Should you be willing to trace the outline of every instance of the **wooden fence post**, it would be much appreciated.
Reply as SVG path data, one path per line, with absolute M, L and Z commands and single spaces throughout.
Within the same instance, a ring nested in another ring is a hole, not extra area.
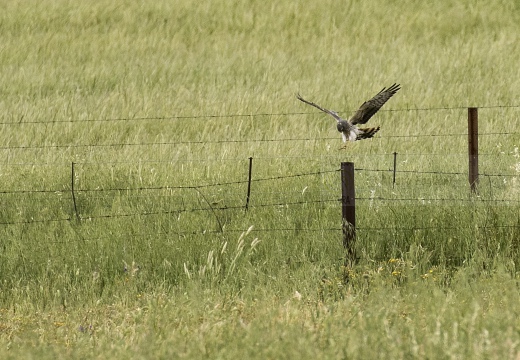
M 341 162 L 341 176 L 342 198 L 342 218 L 343 240 L 343 244 L 347 252 L 346 264 L 351 264 L 356 261 L 354 246 L 356 234 L 355 221 L 355 198 L 354 175 L 354 163 L 350 162 Z
M 476 192 L 479 180 L 478 163 L 478 108 L 473 107 L 468 109 L 468 142 L 469 164 L 469 181 L 470 187 L 472 192 Z

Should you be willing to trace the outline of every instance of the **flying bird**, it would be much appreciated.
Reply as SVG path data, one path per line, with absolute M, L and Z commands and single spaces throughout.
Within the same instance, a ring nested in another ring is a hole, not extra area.
M 348 120 L 346 120 L 340 117 L 337 112 L 323 108 L 315 103 L 303 99 L 300 94 L 297 94 L 297 99 L 322 111 L 334 117 L 337 121 L 337 129 L 342 134 L 343 142 L 360 140 L 370 138 L 374 136 L 376 132 L 380 130 L 380 127 L 363 128 L 359 128 L 355 125 L 367 123 L 370 118 L 400 89 L 400 85 L 395 83 L 388 88 L 384 88 L 370 100 L 364 102 L 354 115 Z

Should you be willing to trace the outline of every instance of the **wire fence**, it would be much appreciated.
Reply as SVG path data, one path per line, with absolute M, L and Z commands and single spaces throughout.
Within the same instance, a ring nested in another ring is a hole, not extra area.
M 280 117 L 304 115 L 313 115 L 317 112 L 299 112 L 283 112 L 261 113 L 239 114 L 210 114 L 188 115 L 177 115 L 155 116 L 135 117 L 99 118 L 75 118 L 63 119 L 43 120 L 39 119 L 31 120 L 26 120 L 23 116 L 17 121 L 8 121 L 0 122 L 0 125 L 27 125 L 36 124 L 40 125 L 51 124 L 76 123 L 85 122 L 126 122 L 145 121 L 168 120 L 201 120 L 225 118 L 260 117 Z M 405 112 L 428 111 L 459 110 L 464 110 L 471 106 L 441 106 L 439 107 L 409 108 L 397 109 L 381 109 L 380 112 Z M 485 105 L 477 107 L 480 109 L 511 109 L 520 108 L 520 105 Z M 346 109 L 338 112 L 351 113 L 358 109 Z
M 135 187 L 131 186 L 121 187 L 87 188 L 80 188 L 74 190 L 79 193 L 87 193 L 92 192 L 96 193 L 107 192 L 121 192 L 170 190 L 183 189 L 199 189 L 232 185 L 246 184 L 250 182 L 255 183 L 303 177 L 336 173 L 340 171 L 338 168 L 334 170 L 327 170 L 267 177 L 230 181 L 210 183 L 206 183 L 194 185 L 173 185 L 151 186 L 141 186 Z M 444 176 L 448 175 L 461 176 L 467 176 L 467 172 L 428 171 L 405 170 L 355 168 L 359 172 L 390 173 L 416 175 L 435 175 Z M 0 194 L 55 194 L 59 195 L 70 191 L 70 183 L 61 188 L 49 189 L 26 189 L 0 190 Z M 520 177 L 520 174 L 508 173 L 499 173 L 495 174 L 481 173 L 480 176 L 487 177 L 512 178 Z M 499 199 L 493 201 L 501 201 Z
M 143 141 L 133 142 L 121 141 L 102 143 L 97 142 L 89 143 L 72 143 L 22 144 L 13 143 L 0 146 L 0 150 L 15 151 L 41 150 L 50 151 L 59 149 L 64 150 L 131 147 L 151 147 L 205 145 L 270 143 L 289 142 L 323 142 L 331 140 L 337 140 L 337 137 L 310 137 L 271 138 L 262 137 L 258 138 L 218 139 L 189 140 L 181 139 L 165 141 Z M 18 127 L 24 125 L 31 125 L 68 124 L 80 126 L 90 123 L 107 123 L 144 122 L 162 120 L 202 120 L 246 117 L 250 118 L 272 116 L 285 117 L 307 115 L 316 115 L 316 112 L 299 112 L 290 112 L 254 113 L 246 114 L 208 114 L 153 116 L 138 117 L 92 118 L 44 119 L 26 119 L 22 117 L 17 121 L 0 121 L 0 126 L 7 127 Z M 468 132 L 452 132 L 446 130 L 432 133 L 392 134 L 378 134 L 377 139 L 384 140 L 398 139 L 400 140 L 430 138 L 454 138 L 467 136 Z M 460 111 L 468 108 L 464 106 L 441 106 L 435 107 L 392 109 L 381 109 L 380 112 L 387 112 L 448 111 Z M 520 136 L 520 131 L 488 131 L 482 132 L 478 136 L 490 137 L 501 136 Z M 488 105 L 479 107 L 479 109 L 520 109 L 520 105 Z M 443 154 L 425 154 L 425 155 L 438 156 Z M 343 112 L 351 112 L 356 109 L 350 109 Z
M 196 145 L 219 144 L 236 144 L 286 142 L 300 142 L 337 140 L 337 137 L 321 137 L 319 138 L 291 138 L 269 139 L 239 139 L 221 140 L 177 141 L 145 142 L 139 142 L 135 143 L 125 142 L 98 144 L 58 144 L 36 145 L 22 145 L 0 146 L 0 150 L 35 150 L 58 149 L 96 148 L 119 147 L 140 147 L 163 146 Z M 399 135 L 390 135 L 378 136 L 378 138 L 383 139 L 399 138 L 400 139 L 412 138 L 449 137 L 458 137 L 467 136 L 467 133 L 459 133 L 437 134 L 421 134 Z M 519 136 L 520 132 L 493 132 L 491 133 L 480 133 L 479 136 Z M 427 154 L 430 155 L 442 155 L 440 154 Z
M 58 223 L 80 221 L 107 220 L 136 217 L 146 217 L 187 213 L 243 212 L 247 207 L 237 195 L 235 203 L 226 205 L 212 204 L 200 191 L 204 189 L 228 187 L 232 193 L 242 191 L 246 184 L 265 183 L 267 187 L 254 196 L 262 200 L 251 203 L 251 210 L 283 207 L 316 206 L 320 205 L 340 208 L 339 181 L 331 177 L 340 171 L 337 167 L 324 170 L 261 177 L 229 179 L 225 181 L 203 182 L 196 184 L 162 184 L 146 186 L 106 186 L 88 187 L 82 183 L 82 187 L 73 188 L 77 180 L 73 175 L 70 183 L 63 183 L 60 187 L 36 189 L 0 189 L 0 202 L 5 203 L 7 197 L 12 196 L 17 201 L 36 201 L 32 196 L 59 197 L 62 201 L 63 210 L 60 215 L 36 217 L 32 215 L 25 218 L 11 214 L 5 208 L 0 223 L 4 226 Z M 71 203 L 76 208 L 75 196 L 83 196 L 80 201 L 96 201 L 111 193 L 125 194 L 125 200 L 130 200 L 133 193 L 149 192 L 143 198 L 158 196 L 173 198 L 171 191 L 180 191 L 195 190 L 204 198 L 198 205 L 173 203 L 167 208 L 121 212 L 91 213 L 85 211 L 73 213 Z M 337 137 L 293 137 L 285 138 L 230 139 L 201 141 L 166 141 L 63 144 L 23 145 L 18 144 L 0 146 L 0 150 L 11 151 L 42 150 L 56 151 L 66 149 L 124 147 L 140 147 L 221 144 L 236 144 L 322 141 L 337 140 Z M 154 120 L 219 119 L 223 118 L 310 115 L 316 112 L 285 112 L 275 113 L 170 116 L 88 119 L 21 120 L 17 122 L 0 122 L 0 126 L 8 127 L 13 126 L 51 124 L 80 124 L 100 122 L 129 122 Z M 506 204 L 518 207 L 519 198 L 491 196 L 485 197 L 410 196 L 406 194 L 367 196 L 363 193 L 355 198 L 361 202 L 426 203 Z M 296 191 L 292 194 L 285 192 L 276 193 L 271 189 L 277 187 L 281 180 L 312 178 L 323 187 L 331 186 L 316 198 L 302 199 Z M 447 179 L 448 184 L 454 177 L 468 176 L 468 171 L 411 170 L 396 169 L 395 164 L 393 168 L 371 168 L 359 167 L 354 170 L 361 174 L 389 174 L 398 175 L 405 175 L 410 177 L 433 176 Z M 356 229 L 362 232 L 450 230 L 465 228 L 488 229 L 493 228 L 518 229 L 520 224 L 508 224 L 449 226 L 424 226 L 419 224 L 413 227 L 379 226 L 360 226 Z M 254 228 L 253 232 L 342 232 L 342 226 L 326 226 L 318 227 L 288 227 Z M 379 136 L 380 139 L 402 139 L 467 137 L 468 132 L 452 133 L 425 133 Z M 176 232 L 184 236 L 212 234 L 226 232 L 244 232 L 248 229 L 228 229 L 219 224 L 219 230 L 183 231 Z M 508 172 L 480 172 L 483 178 L 520 179 L 520 174 L 514 171 Z M 380 110 L 390 112 L 460 110 L 467 107 L 447 107 Z M 405 153 L 398 156 L 425 156 L 462 157 L 468 154 L 459 152 L 439 153 Z M 81 165 L 107 166 L 113 164 L 136 164 L 131 161 L 87 161 L 75 163 Z M 55 163 L 14 162 L 8 161 L 0 164 L 2 166 L 55 166 Z M 142 160 L 138 163 L 157 163 L 170 164 L 180 162 L 193 163 L 206 160 L 175 159 L 171 160 Z M 502 136 L 520 136 L 520 131 L 492 131 L 478 134 L 485 137 Z M 276 159 L 291 161 L 296 158 L 305 160 L 316 156 L 272 156 L 258 157 L 265 160 Z M 361 157 L 366 156 L 396 157 L 396 151 L 386 153 L 356 154 Z M 520 104 L 508 106 L 484 106 L 479 108 L 495 109 L 520 108 Z M 493 157 L 513 154 L 497 151 L 478 155 Z M 336 155 L 331 155 L 329 159 L 336 159 Z M 371 190 L 360 186 L 360 190 Z M 329 157 L 321 154 L 320 159 Z M 228 161 L 238 161 L 234 157 Z M 218 161 L 226 161 L 220 157 Z
M 210 183 L 203 183 L 195 185 L 171 185 L 143 187 L 118 187 L 73 189 L 70 187 L 66 189 L 5 190 L 0 191 L 0 195 L 21 195 L 40 194 L 57 196 L 62 198 L 65 194 L 73 195 L 74 191 L 77 195 L 95 193 L 124 193 L 126 198 L 131 198 L 130 193 L 149 191 L 192 190 L 241 185 L 252 183 L 266 182 L 275 187 L 276 182 L 285 179 L 291 179 L 307 177 L 313 177 L 338 173 L 340 169 L 330 169 L 322 171 L 317 171 L 251 179 Z M 463 203 L 495 203 L 520 204 L 520 199 L 511 198 L 453 197 L 437 197 L 433 196 L 405 197 L 397 195 L 392 197 L 376 196 L 357 196 L 356 200 L 362 201 L 397 202 L 436 203 L 440 202 Z M 160 215 L 171 215 L 185 212 L 244 211 L 244 205 L 228 205 L 224 206 L 212 205 L 208 203 L 206 207 L 193 207 L 185 206 L 181 208 L 151 211 L 142 211 L 129 213 L 87 214 L 82 214 L 81 219 L 90 220 Z M 256 202 L 252 208 L 258 208 L 303 205 L 323 203 L 339 203 L 341 200 L 339 196 L 322 199 L 300 200 L 281 199 L 274 202 Z M 73 221 L 75 217 L 71 215 L 67 217 L 63 217 L 21 220 L 13 221 L 0 221 L 0 225 L 7 225 Z M 444 176 L 457 175 L 468 175 L 462 172 L 422 171 L 401 171 L 397 170 L 396 173 L 419 175 L 423 174 Z M 372 169 L 356 168 L 355 172 L 393 172 L 389 169 Z M 489 174 L 485 176 L 515 176 L 520 178 L 519 174 Z M 172 197 L 171 192 L 163 197 Z M 265 197 L 266 193 L 262 191 L 261 196 Z M 309 231 L 318 231 L 318 229 L 312 229 Z M 144 195 L 145 198 L 151 195 Z M 367 228 L 363 230 L 371 230 Z

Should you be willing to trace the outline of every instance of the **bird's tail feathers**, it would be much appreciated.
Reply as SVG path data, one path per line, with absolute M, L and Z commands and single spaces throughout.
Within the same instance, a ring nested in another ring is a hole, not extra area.
M 380 130 L 380 129 L 379 125 L 378 127 L 366 128 L 358 128 L 359 132 L 356 140 L 359 140 L 371 138 Z

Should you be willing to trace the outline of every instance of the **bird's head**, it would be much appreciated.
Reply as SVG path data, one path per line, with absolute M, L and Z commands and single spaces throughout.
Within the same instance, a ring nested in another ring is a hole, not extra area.
M 337 126 L 337 130 L 340 132 L 348 132 L 350 131 L 352 127 L 347 121 L 343 120 L 339 121 L 338 120 Z

